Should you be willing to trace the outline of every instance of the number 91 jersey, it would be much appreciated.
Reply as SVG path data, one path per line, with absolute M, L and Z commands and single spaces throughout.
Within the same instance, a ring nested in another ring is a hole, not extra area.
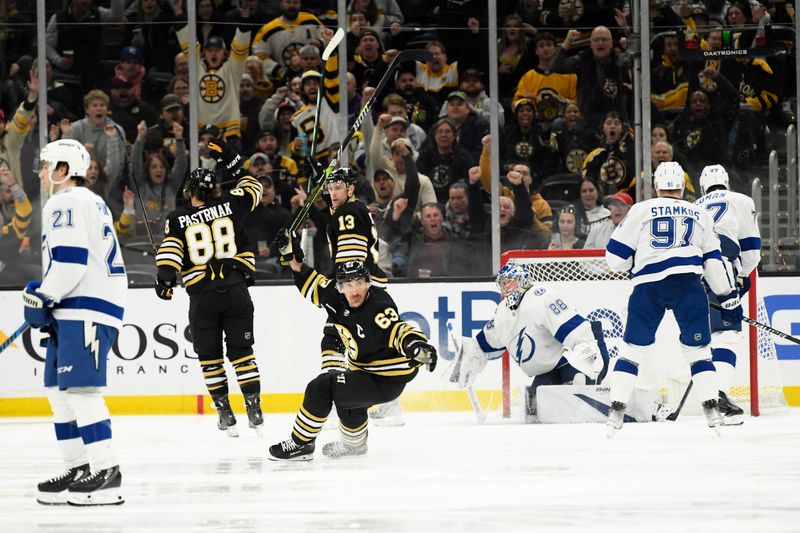
M 42 264 L 43 280 L 39 292 L 54 300 L 53 316 L 58 320 L 75 320 L 107 325 L 119 329 L 123 317 L 127 284 L 127 277 L 111 214 L 104 200 L 85 187 L 76 186 L 59 191 L 48 200 L 43 209 L 42 230 Z

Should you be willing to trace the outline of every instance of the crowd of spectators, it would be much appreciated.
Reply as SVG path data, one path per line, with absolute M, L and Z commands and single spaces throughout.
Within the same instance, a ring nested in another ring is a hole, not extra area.
M 490 275 L 491 204 L 499 203 L 501 250 L 601 248 L 634 201 L 636 184 L 630 0 L 498 0 L 498 65 L 488 65 L 485 0 L 349 0 L 347 16 L 347 56 L 321 63 L 320 52 L 338 26 L 335 0 L 197 0 L 197 43 L 189 43 L 185 0 L 77 0 L 47 1 L 46 68 L 36 65 L 33 0 L 0 0 L 0 153 L 1 191 L 0 284 L 23 284 L 40 258 L 29 237 L 38 233 L 38 128 L 45 123 L 48 139 L 73 138 L 85 144 L 92 156 L 91 187 L 110 204 L 131 271 L 152 275 L 147 228 L 159 240 L 166 214 L 182 202 L 182 184 L 189 171 L 189 94 L 198 94 L 200 166 L 216 167 L 206 149 L 209 139 L 224 138 L 242 153 L 250 172 L 264 184 L 262 204 L 249 220 L 244 239 L 256 254 L 259 278 L 288 276 L 276 260 L 272 239 L 307 199 L 309 156 L 326 166 L 398 50 L 421 46 L 433 54 L 430 63 L 402 63 L 377 98 L 377 105 L 344 151 L 344 162 L 359 172 L 357 194 L 371 209 L 388 271 L 401 278 Z M 687 200 L 699 194 L 696 181 L 704 165 L 720 162 L 728 169 L 734 188 L 745 193 L 771 147 L 771 133 L 793 122 L 795 57 L 792 1 L 651 1 L 652 166 L 675 159 L 684 166 Z M 312 210 L 313 261 L 329 266 L 325 236 L 327 206 L 323 195 Z M 489 123 L 495 112 L 500 124 L 500 176 L 491 176 Z M 734 58 L 700 58 L 698 50 L 762 48 L 763 54 Z M 198 87 L 189 87 L 188 47 L 197 48 Z M 41 89 L 47 93 L 47 121 L 39 120 L 36 104 Z M 346 95 L 340 94 L 339 61 L 347 61 Z M 487 94 L 491 69 L 498 73 L 499 95 Z M 318 91 L 322 92 L 317 138 L 312 139 Z M 492 179 L 500 179 L 500 198 L 491 199 Z M 221 188 L 232 185 L 223 171 L 219 172 Z M 350 117 L 340 117 L 343 100 Z

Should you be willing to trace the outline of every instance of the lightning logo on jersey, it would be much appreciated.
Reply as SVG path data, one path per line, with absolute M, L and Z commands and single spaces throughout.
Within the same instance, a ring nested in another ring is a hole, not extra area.
M 100 342 L 97 338 L 97 325 L 88 321 L 84 323 L 84 345 L 90 352 L 94 358 L 95 362 L 95 369 L 99 369 L 99 364 Z

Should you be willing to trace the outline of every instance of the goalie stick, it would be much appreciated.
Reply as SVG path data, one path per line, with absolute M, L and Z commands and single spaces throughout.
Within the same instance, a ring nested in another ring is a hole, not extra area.
M 21 335 L 28 329 L 30 328 L 30 324 L 26 321 L 0 345 L 0 354 L 6 349 Z
M 742 320 L 747 323 L 755 327 L 760 328 L 776 336 L 800 345 L 800 339 L 779 330 L 773 328 L 763 323 L 757 321 L 743 315 Z M 709 302 L 709 305 L 713 308 L 720 311 L 724 309 L 721 306 L 713 302 Z
M 371 110 L 394 71 L 401 62 L 414 61 L 426 62 L 431 60 L 432 55 L 428 50 L 420 49 L 410 49 L 399 52 L 388 65 L 386 71 L 375 88 L 374 92 L 370 98 L 363 106 L 356 117 L 353 124 L 338 148 L 335 158 L 331 160 L 328 166 L 320 174 L 315 181 L 314 187 L 310 191 L 304 204 L 293 220 L 289 228 L 290 234 L 298 229 L 305 221 L 312 206 L 321 193 L 329 175 L 336 167 L 344 152 L 366 117 L 370 114 Z M 314 164 L 311 168 L 319 168 Z
M 479 424 L 483 424 L 487 413 L 482 408 L 472 385 L 468 383 L 465 388 L 477 420 Z M 457 370 L 463 355 L 463 344 L 457 340 L 453 332 L 452 324 L 448 323 L 448 333 L 451 341 L 455 349 L 456 353 L 454 365 Z M 458 382 L 458 374 L 454 371 L 449 378 L 451 382 Z
M 313 160 L 315 159 L 317 139 L 321 110 L 322 95 L 324 86 L 323 79 L 320 79 L 319 85 L 317 90 L 316 105 L 309 155 L 308 157 Z M 336 49 L 346 34 L 343 28 L 338 28 L 336 32 L 331 39 L 323 51 L 321 59 L 324 65 Z M 313 181 L 309 181 L 309 187 L 311 187 Z M 311 168 L 316 168 L 313 164 Z

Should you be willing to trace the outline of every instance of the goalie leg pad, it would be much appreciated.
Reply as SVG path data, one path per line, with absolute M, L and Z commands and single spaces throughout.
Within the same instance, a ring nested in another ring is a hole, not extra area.
M 113 448 L 110 415 L 103 397 L 97 388 L 85 387 L 68 389 L 68 400 L 71 407 L 76 416 L 79 433 L 88 454 L 91 466 L 93 471 L 108 469 L 119 464 Z
M 718 397 L 719 386 L 717 377 L 714 366 L 711 360 L 711 352 L 708 346 L 699 347 L 695 346 L 688 346 L 681 344 L 681 351 L 684 357 L 690 365 L 692 379 L 697 396 L 702 403 L 708 400 L 716 400 Z
M 47 387 L 47 392 L 50 405 L 53 412 L 53 419 L 57 441 L 63 459 L 68 468 L 75 468 L 89 463 L 89 458 L 80 435 L 76 419 L 68 400 L 68 392 L 54 387 Z

